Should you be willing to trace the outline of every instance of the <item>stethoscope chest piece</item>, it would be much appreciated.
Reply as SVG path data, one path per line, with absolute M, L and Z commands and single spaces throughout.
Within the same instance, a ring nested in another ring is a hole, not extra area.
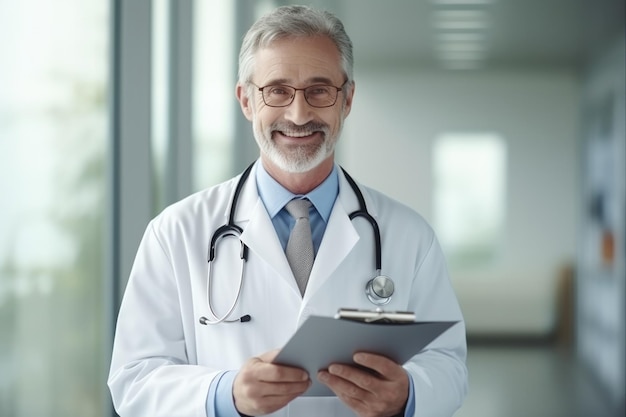
M 366 294 L 370 302 L 376 305 L 384 305 L 388 304 L 394 292 L 394 284 L 392 280 L 388 277 L 383 275 L 378 275 L 369 281 L 366 285 Z

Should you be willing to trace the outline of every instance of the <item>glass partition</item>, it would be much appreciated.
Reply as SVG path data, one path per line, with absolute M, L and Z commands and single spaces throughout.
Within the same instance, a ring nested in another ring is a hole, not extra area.
M 197 190 L 216 184 L 232 175 L 232 162 L 234 126 L 236 67 L 236 59 L 239 39 L 235 39 L 235 2 L 195 1 L 194 6 L 194 30 L 193 105 L 193 154 L 192 165 L 194 169 L 193 176 L 193 189 Z
M 0 415 L 4 417 L 67 416 L 96 417 L 105 414 L 106 377 L 103 302 L 103 245 L 105 194 L 105 159 L 107 143 L 108 1 L 65 0 L 52 2 L 45 0 L 27 0 L 16 2 L 0 2 L 0 57 L 0 205 L 2 212 L 0 219 Z

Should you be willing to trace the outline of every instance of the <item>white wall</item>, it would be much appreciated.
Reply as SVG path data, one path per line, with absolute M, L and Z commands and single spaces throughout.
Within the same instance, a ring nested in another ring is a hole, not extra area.
M 575 258 L 579 171 L 578 140 L 580 82 L 576 75 L 568 71 L 532 72 L 422 72 L 410 69 L 371 68 L 356 73 L 356 95 L 352 113 L 347 121 L 338 160 L 360 180 L 381 190 L 416 209 L 429 221 L 433 220 L 431 153 L 432 140 L 441 132 L 498 132 L 507 142 L 508 155 L 506 228 L 499 255 L 491 264 L 473 268 L 452 268 L 451 275 L 466 317 L 469 333 L 508 333 L 543 334 L 551 330 L 555 319 L 555 289 L 559 268 Z

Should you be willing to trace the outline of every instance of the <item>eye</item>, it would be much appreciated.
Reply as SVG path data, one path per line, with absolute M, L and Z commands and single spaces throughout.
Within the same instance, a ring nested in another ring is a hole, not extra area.
M 290 89 L 284 86 L 269 86 L 265 88 L 267 94 L 269 94 L 275 96 L 287 95 L 291 95 L 291 93 Z
M 320 97 L 321 96 L 325 96 L 330 94 L 330 86 L 320 85 L 318 86 L 312 86 L 307 89 L 307 95 L 312 96 Z

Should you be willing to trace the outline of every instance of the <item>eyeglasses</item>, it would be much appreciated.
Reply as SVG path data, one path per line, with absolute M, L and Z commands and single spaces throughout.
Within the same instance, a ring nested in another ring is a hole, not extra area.
M 306 102 L 311 106 L 317 108 L 324 108 L 333 106 L 337 100 L 338 94 L 343 88 L 347 81 L 347 79 L 341 87 L 337 87 L 330 85 L 317 84 L 304 88 L 297 88 L 286 85 L 269 85 L 260 87 L 251 82 L 262 94 L 263 101 L 267 106 L 274 107 L 285 107 L 290 105 L 293 101 L 297 91 L 303 91 Z

